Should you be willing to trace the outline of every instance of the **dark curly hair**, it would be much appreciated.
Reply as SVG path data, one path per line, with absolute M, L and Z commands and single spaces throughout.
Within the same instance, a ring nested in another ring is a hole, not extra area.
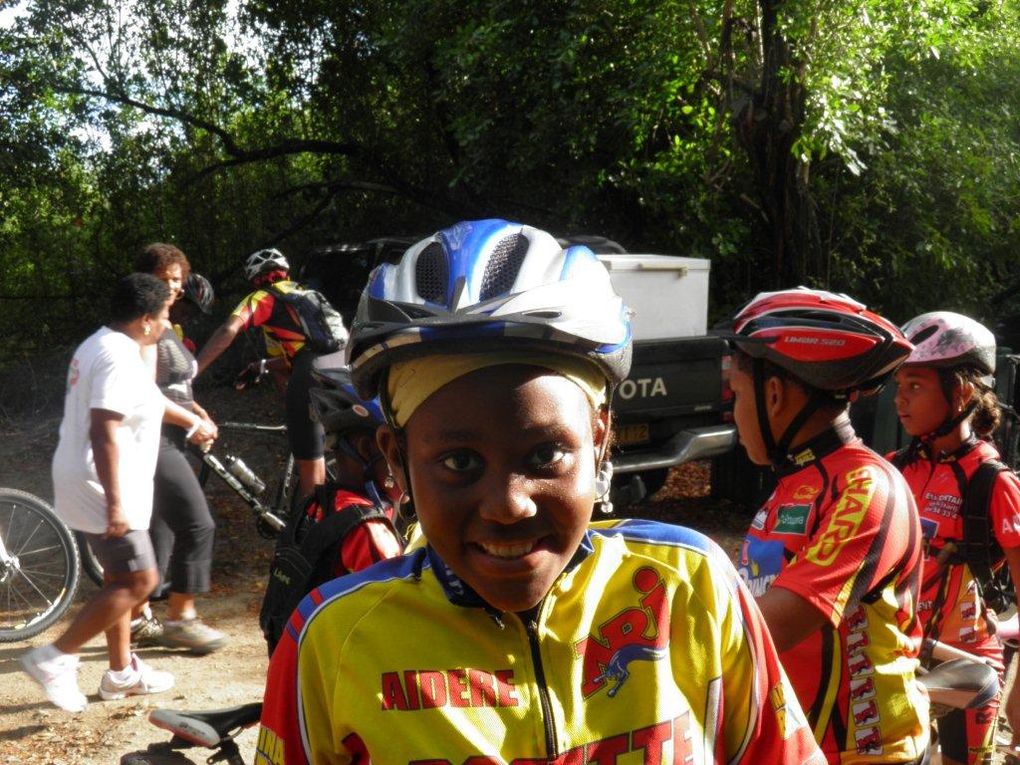
M 177 247 L 171 244 L 157 242 L 146 245 L 136 257 L 134 268 L 136 272 L 157 275 L 173 265 L 180 265 L 182 273 L 182 282 L 187 280 L 190 270 L 190 264 L 184 253 Z
M 973 399 L 977 406 L 970 418 L 971 427 L 978 436 L 984 438 L 991 437 L 1001 422 L 1001 409 L 995 391 L 984 383 L 985 373 L 975 367 L 963 366 L 939 371 L 947 401 L 952 401 L 952 392 L 968 382 L 973 385 L 975 391 Z

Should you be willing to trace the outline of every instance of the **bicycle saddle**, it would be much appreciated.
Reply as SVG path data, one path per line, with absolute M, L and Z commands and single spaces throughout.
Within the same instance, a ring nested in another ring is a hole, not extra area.
M 999 689 L 997 672 L 990 666 L 981 662 L 964 659 L 954 659 L 940 664 L 926 673 L 917 675 L 918 680 L 927 690 L 932 703 L 955 709 L 977 708 L 983 706 L 995 697 Z
M 202 712 L 161 709 L 153 710 L 149 716 L 149 721 L 156 726 L 170 732 L 176 737 L 192 744 L 209 748 L 215 748 L 230 737 L 231 732 L 253 725 L 259 721 L 262 709 L 262 703 L 252 703 L 223 709 Z

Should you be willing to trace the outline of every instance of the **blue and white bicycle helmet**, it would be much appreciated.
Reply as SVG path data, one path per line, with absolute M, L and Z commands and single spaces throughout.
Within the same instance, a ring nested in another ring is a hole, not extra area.
M 460 222 L 410 246 L 397 264 L 383 264 L 373 271 L 361 297 L 346 350 L 353 382 L 359 394 L 368 399 L 379 394 L 384 371 L 395 362 L 440 353 L 463 353 L 492 350 L 495 341 L 507 348 L 531 349 L 580 357 L 595 363 L 613 388 L 625 379 L 632 359 L 630 313 L 611 285 L 608 272 L 587 246 L 561 247 L 549 233 L 532 227 L 497 219 Z

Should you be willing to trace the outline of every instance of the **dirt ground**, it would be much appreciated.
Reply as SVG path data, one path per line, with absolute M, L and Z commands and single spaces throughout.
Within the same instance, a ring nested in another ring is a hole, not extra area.
M 206 488 L 218 525 L 212 592 L 199 601 L 200 616 L 231 638 L 228 647 L 204 658 L 162 649 L 141 649 L 138 654 L 148 663 L 174 674 L 177 686 L 164 694 L 109 702 L 99 700 L 96 690 L 106 665 L 105 645 L 100 637 L 84 649 L 78 683 L 91 701 L 86 711 L 78 716 L 65 713 L 48 704 L 39 688 L 20 671 L 19 657 L 29 648 L 52 640 L 69 617 L 48 632 L 28 641 L 0 645 L 0 765 L 116 765 L 121 755 L 168 738 L 146 720 L 152 708 L 215 709 L 260 700 L 267 662 L 264 642 L 256 623 L 272 542 L 259 536 L 247 507 L 214 476 Z M 16 377 L 0 375 L 4 395 L 0 407 L 0 485 L 30 491 L 49 500 L 53 496 L 48 470 L 58 431 L 64 359 L 45 366 L 32 365 Z M 720 541 L 734 555 L 749 518 L 744 509 L 707 499 L 707 466 L 695 465 L 674 474 L 655 502 L 634 513 L 699 527 Z M 226 386 L 200 390 L 198 398 L 217 421 L 240 420 L 274 423 L 281 417 L 278 401 L 267 385 L 238 395 Z M 276 436 L 249 437 L 223 432 L 215 451 L 237 453 L 263 477 L 276 476 L 286 452 L 283 439 Z M 253 759 L 256 730 L 248 729 L 238 739 L 246 762 Z M 97 590 L 84 575 L 76 603 L 81 604 Z M 189 757 L 196 763 L 204 762 L 208 751 L 191 750 Z M 154 610 L 161 616 L 163 604 L 155 603 Z

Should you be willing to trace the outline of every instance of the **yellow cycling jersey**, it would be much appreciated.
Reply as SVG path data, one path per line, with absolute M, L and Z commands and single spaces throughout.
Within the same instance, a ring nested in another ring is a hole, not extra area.
M 295 612 L 271 662 L 256 761 L 260 765 L 359 763 L 480 764 L 595 763 L 824 763 L 784 674 L 759 612 L 728 559 L 712 541 L 687 529 L 644 520 L 594 523 L 573 561 L 538 607 L 527 614 L 500 613 L 483 603 L 428 547 L 335 580 L 315 590 Z

